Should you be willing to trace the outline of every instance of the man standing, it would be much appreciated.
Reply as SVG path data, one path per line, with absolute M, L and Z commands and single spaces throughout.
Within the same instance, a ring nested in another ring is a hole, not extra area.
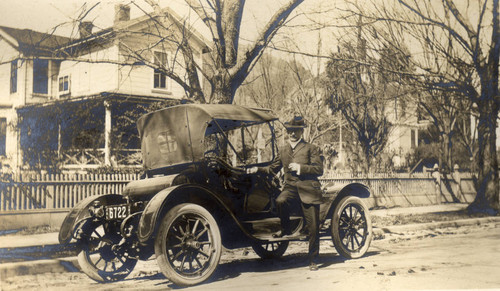
M 289 143 L 280 149 L 279 155 L 276 161 L 268 167 L 251 168 L 248 172 L 253 173 L 260 171 L 276 173 L 283 167 L 285 181 L 283 190 L 276 200 L 277 205 L 281 222 L 281 231 L 274 236 L 279 237 L 290 235 L 291 233 L 289 206 L 292 201 L 300 200 L 305 220 L 305 229 L 309 237 L 309 248 L 308 257 L 310 270 L 318 270 L 315 260 L 319 254 L 319 205 L 322 200 L 322 194 L 321 185 L 317 178 L 323 174 L 323 164 L 321 156 L 321 152 L 319 148 L 303 140 L 302 136 L 306 126 L 302 117 L 298 116 L 289 121 L 284 124 L 287 130 L 289 137 Z

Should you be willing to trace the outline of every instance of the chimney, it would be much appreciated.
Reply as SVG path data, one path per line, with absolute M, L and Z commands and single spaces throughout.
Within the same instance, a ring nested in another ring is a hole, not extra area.
M 130 6 L 122 4 L 118 4 L 116 5 L 115 6 L 115 17 L 114 22 L 115 24 L 121 22 L 130 20 Z
M 93 23 L 90 21 L 84 21 L 79 23 L 79 35 L 81 39 L 91 36 L 93 27 Z

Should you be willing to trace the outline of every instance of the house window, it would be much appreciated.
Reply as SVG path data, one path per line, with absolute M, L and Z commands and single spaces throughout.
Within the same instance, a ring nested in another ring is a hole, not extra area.
M 0 156 L 6 156 L 6 142 L 7 126 L 7 122 L 6 118 L 0 118 Z
M 154 88 L 157 89 L 168 89 L 167 78 L 167 76 L 160 70 L 155 68 L 154 73 Z M 154 54 L 154 63 L 156 68 L 160 67 L 165 68 L 167 65 L 167 54 L 164 52 L 155 51 Z
M 10 93 L 16 93 L 17 91 L 17 68 L 18 60 L 15 60 L 11 62 L 11 66 L 10 83 Z
M 59 77 L 59 93 L 60 95 L 64 94 L 68 94 L 70 90 L 70 80 L 69 76 L 62 76 L 64 77 Z
M 48 94 L 48 60 L 39 59 L 35 59 L 33 62 L 33 93 L 46 94 Z

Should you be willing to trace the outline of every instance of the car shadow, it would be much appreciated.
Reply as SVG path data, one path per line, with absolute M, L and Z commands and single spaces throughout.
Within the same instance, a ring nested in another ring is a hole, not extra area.
M 291 254 L 278 259 L 259 259 L 259 258 L 243 260 L 237 260 L 219 265 L 217 270 L 219 274 L 215 274 L 214 278 L 219 280 L 237 277 L 242 273 L 251 272 L 258 272 L 256 273 L 275 271 L 309 267 L 308 266 L 308 259 L 306 254 Z M 320 268 L 334 264 L 345 262 L 345 259 L 335 254 L 320 254 L 316 261 L 316 262 Z M 219 278 L 216 277 L 220 274 Z
M 200 286 L 230 279 L 235 278 L 244 273 L 263 273 L 267 272 L 301 268 L 308 268 L 308 260 L 306 254 L 294 254 L 292 255 L 287 255 L 278 259 L 263 259 L 257 258 L 233 260 L 229 262 L 219 264 L 219 265 L 213 275 L 206 281 L 200 284 Z M 346 259 L 336 254 L 320 254 L 316 262 L 320 270 L 331 265 L 344 262 Z M 183 289 L 183 288 L 170 283 L 167 287 L 174 289 Z
M 258 258 L 238 259 L 223 263 L 220 263 L 211 278 L 199 284 L 198 286 L 209 284 L 220 281 L 236 278 L 244 273 L 262 273 L 274 271 L 278 271 L 308 267 L 308 261 L 307 254 L 296 254 L 286 255 L 278 259 L 262 259 Z M 347 259 L 335 253 L 328 253 L 326 254 L 320 254 L 317 259 L 316 262 L 320 270 L 333 265 L 345 262 Z M 160 280 L 165 278 L 161 272 L 157 274 L 131 279 L 132 280 Z M 184 289 L 185 287 L 178 286 L 167 280 L 163 282 L 156 284 L 157 286 L 164 285 L 169 288 L 174 289 Z M 369 251 L 362 257 L 364 258 L 377 255 L 380 252 L 374 251 Z

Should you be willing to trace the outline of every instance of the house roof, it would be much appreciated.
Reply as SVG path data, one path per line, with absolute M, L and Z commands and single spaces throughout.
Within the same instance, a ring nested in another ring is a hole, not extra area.
M 83 45 L 87 45 L 93 42 L 98 42 L 100 43 L 107 38 L 114 38 L 117 34 L 121 32 L 125 32 L 135 25 L 148 21 L 157 21 L 161 17 L 167 16 L 171 21 L 177 25 L 182 26 L 183 24 L 182 17 L 181 17 L 171 9 L 169 7 L 165 7 L 158 11 L 150 13 L 136 18 L 131 19 L 127 21 L 122 21 L 113 25 L 113 26 L 96 32 L 87 37 L 78 39 L 74 39 L 73 41 L 66 43 L 62 49 L 69 49 L 73 47 L 77 47 Z M 194 40 L 203 45 L 207 45 L 207 40 L 197 31 L 193 27 L 190 31 L 191 35 L 194 39 Z
M 51 53 L 52 50 L 65 44 L 69 42 L 70 38 L 65 37 L 52 34 L 39 32 L 28 29 L 22 29 L 0 26 L 0 34 L 5 40 L 25 54 L 32 55 L 36 53 L 42 55 Z
M 49 100 L 45 102 L 41 103 L 35 103 L 27 104 L 16 107 L 17 111 L 22 114 L 29 112 L 35 109 L 46 108 L 50 110 L 51 106 L 58 106 L 62 104 L 79 103 L 92 101 L 96 101 L 100 102 L 109 101 L 114 102 L 112 101 L 135 103 L 145 103 L 162 102 L 166 101 L 173 100 L 181 102 L 181 100 L 165 98 L 166 97 L 159 97 L 139 95 L 134 95 L 115 93 L 106 92 L 102 92 L 97 94 L 82 96 L 74 98 L 66 99 L 57 99 Z
M 99 42 L 106 41 L 107 38 L 111 39 L 115 37 L 117 33 L 126 31 L 131 27 L 140 23 L 156 19 L 159 17 L 166 16 L 177 25 L 182 26 L 182 18 L 171 9 L 166 7 L 156 12 L 151 13 L 129 20 L 118 23 L 111 27 L 99 31 L 85 38 L 73 39 L 66 37 L 53 34 L 39 32 L 28 29 L 22 29 L 0 26 L 0 35 L 13 46 L 22 52 L 27 55 L 37 55 L 48 56 L 52 54 L 55 49 L 66 49 L 83 45 L 87 45 L 94 42 Z M 193 28 L 190 32 L 195 41 L 203 45 L 207 43 L 203 36 Z

